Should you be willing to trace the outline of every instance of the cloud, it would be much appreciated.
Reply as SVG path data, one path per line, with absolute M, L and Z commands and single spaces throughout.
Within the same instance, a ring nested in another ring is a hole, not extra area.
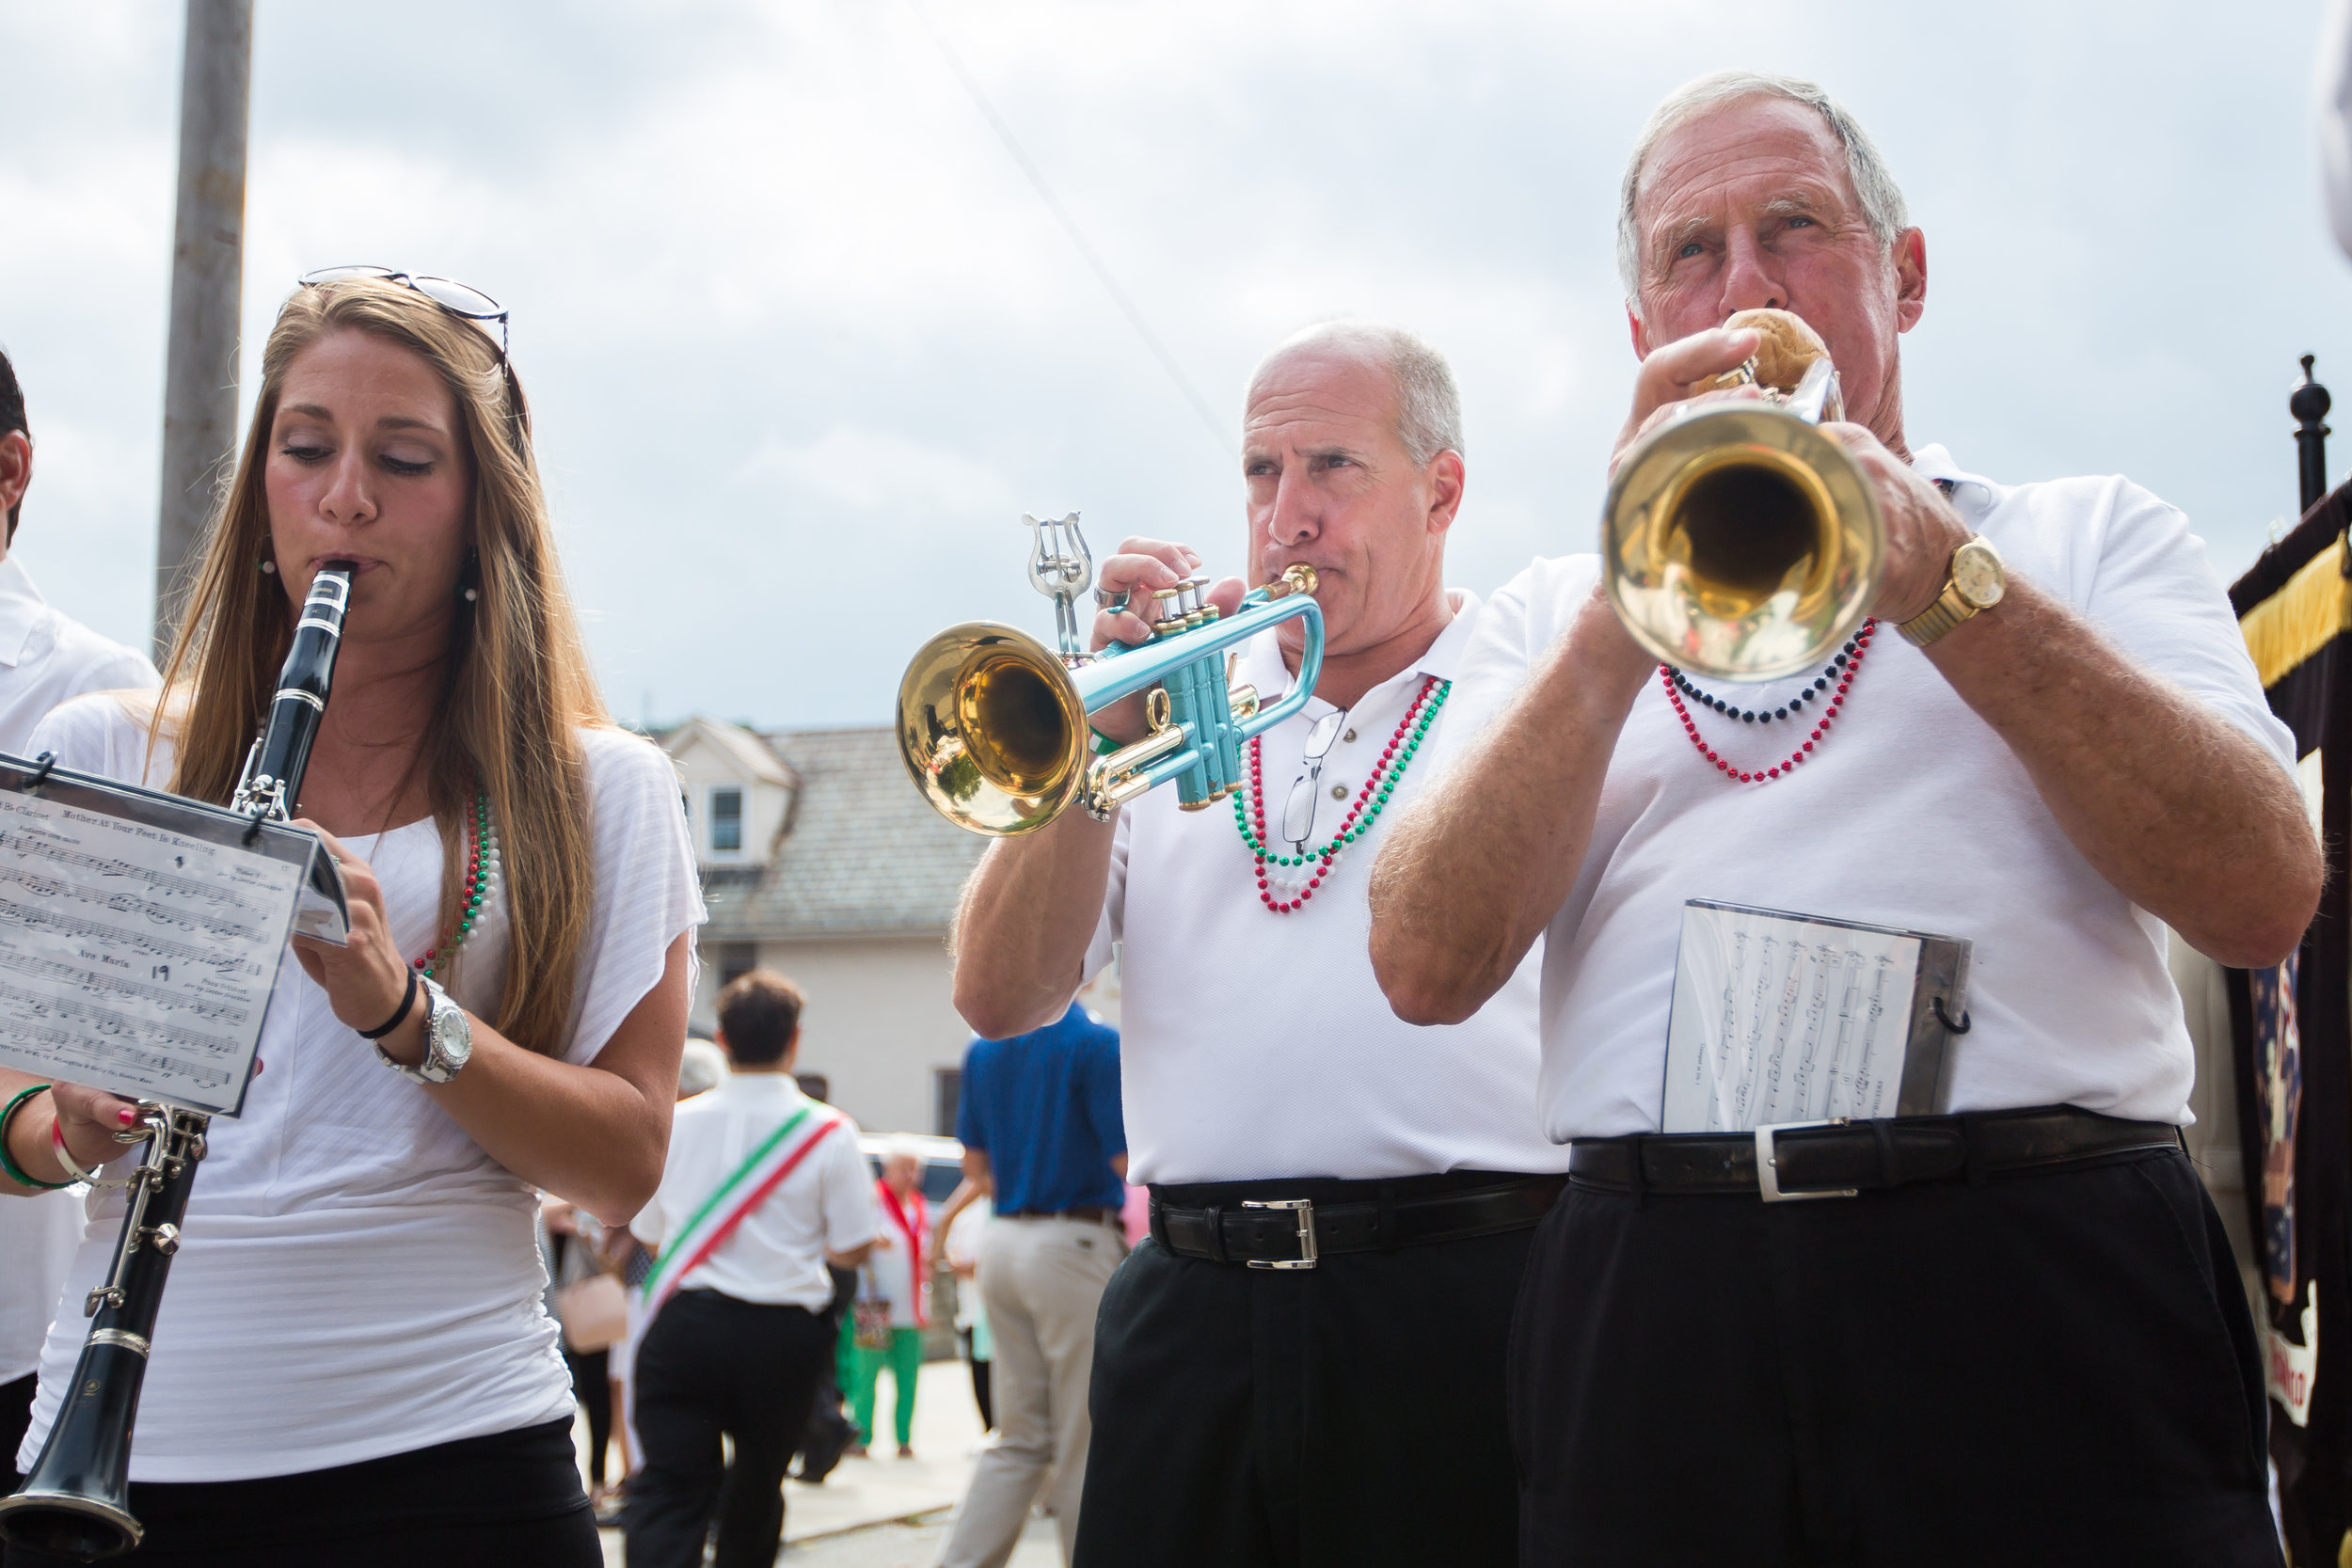
M 778 479 L 864 512 L 947 515 L 974 511 L 1005 511 L 1016 505 L 1003 475 L 957 452 L 926 444 L 898 433 L 834 424 L 814 442 L 792 447 L 769 442 L 743 466 L 739 477 L 751 482 Z
M 1080 0 L 580 0 L 557 11 L 514 0 L 416 0 L 397 24 L 352 8 L 258 8 L 246 309 L 249 343 L 307 267 L 363 260 L 449 273 L 509 304 L 571 575 L 601 674 L 623 712 L 707 710 L 783 724 L 883 721 L 903 658 L 935 628 L 977 614 L 1047 625 L 1023 576 L 1022 512 L 1081 510 L 1097 543 L 1130 532 L 1193 540 L 1221 571 L 1242 555 L 1235 466 L 1131 331 L 942 55 L 944 37 L 1212 408 L 1230 420 L 1263 350 L 1303 321 L 1348 310 L 1407 322 L 1452 356 L 1464 387 L 1471 476 L 1451 575 L 1489 591 L 1535 553 L 1586 548 L 1632 373 L 1611 257 L 1615 179 L 1646 108 L 1680 79 L 1735 63 L 1824 79 L 1872 127 L 1930 236 L 1931 309 L 1905 347 L 1912 430 L 1997 477 L 2124 470 L 2185 507 L 2233 574 L 2295 502 L 2283 395 L 2300 352 L 2352 379 L 2352 290 L 2317 214 L 2305 102 L 2319 8 L 1986 0 L 1962 27 L 1935 8 L 1769 0 L 1428 6 L 1399 0 L 1204 0 L 1180 7 Z M 23 546 L 52 599 L 119 637 L 144 633 L 170 239 L 178 34 L 143 0 L 0 8 L 0 324 L 46 431 Z

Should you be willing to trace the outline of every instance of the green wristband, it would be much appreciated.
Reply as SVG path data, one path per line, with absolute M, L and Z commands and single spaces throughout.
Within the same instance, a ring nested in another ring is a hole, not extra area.
M 1111 737 L 1103 735 L 1098 731 L 1093 731 L 1095 755 L 1107 757 L 1122 748 L 1124 744 Z
M 74 1185 L 72 1181 L 50 1182 L 39 1180 L 21 1169 L 8 1154 L 7 1141 L 9 1125 L 21 1106 L 32 1097 L 52 1087 L 50 1084 L 40 1084 L 24 1089 L 8 1101 L 5 1108 L 0 1108 L 0 1171 L 20 1185 L 36 1190 L 56 1190 Z

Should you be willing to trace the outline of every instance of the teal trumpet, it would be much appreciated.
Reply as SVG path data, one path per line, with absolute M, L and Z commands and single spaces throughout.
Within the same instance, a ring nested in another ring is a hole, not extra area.
M 1206 578 L 1195 578 L 1157 593 L 1153 637 L 1133 646 L 1114 642 L 1097 654 L 1056 653 L 1010 626 L 987 621 L 960 624 L 931 638 L 911 662 L 901 682 L 898 711 L 899 744 L 910 775 L 935 809 L 961 828 L 992 836 L 1014 835 L 1041 828 L 1074 803 L 1097 818 L 1171 781 L 1184 809 L 1201 809 L 1238 791 L 1246 781 L 1242 744 L 1303 709 L 1319 677 L 1324 638 L 1314 570 L 1302 563 L 1248 594 L 1230 616 L 1205 602 Z M 1291 619 L 1303 622 L 1304 642 L 1296 677 L 1283 698 L 1265 705 L 1252 687 L 1233 684 L 1228 651 Z M 1140 691 L 1146 694 L 1147 735 L 1098 756 L 1089 715 Z

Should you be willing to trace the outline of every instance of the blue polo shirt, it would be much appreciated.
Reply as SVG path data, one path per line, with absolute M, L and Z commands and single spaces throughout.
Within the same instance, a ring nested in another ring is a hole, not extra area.
M 1125 1187 L 1108 1161 L 1125 1152 L 1119 1063 L 1119 1034 L 1073 1003 L 1057 1022 L 1005 1040 L 975 1039 L 966 1050 L 961 1084 L 956 1134 L 966 1147 L 988 1154 L 994 1183 L 994 1211 L 1002 1215 L 1024 1212 L 1058 1212 L 1078 1207 L 1120 1208 Z

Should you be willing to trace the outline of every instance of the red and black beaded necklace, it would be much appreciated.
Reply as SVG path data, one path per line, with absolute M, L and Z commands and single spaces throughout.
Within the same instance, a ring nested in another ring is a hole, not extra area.
M 1775 708 L 1745 709 L 1701 690 L 1672 664 L 1660 664 L 1661 686 L 1695 749 L 1730 781 L 1743 784 L 1772 782 L 1793 772 L 1825 736 L 1845 702 L 1874 636 L 1877 621 L 1872 617 L 1851 638 L 1814 681 L 1785 705 Z M 1702 706 L 1748 723 L 1804 722 L 1805 703 L 1828 697 L 1825 705 L 1805 738 L 1784 762 L 1764 768 L 1744 769 L 1731 764 L 1704 739 L 1684 701 L 1685 693 Z

